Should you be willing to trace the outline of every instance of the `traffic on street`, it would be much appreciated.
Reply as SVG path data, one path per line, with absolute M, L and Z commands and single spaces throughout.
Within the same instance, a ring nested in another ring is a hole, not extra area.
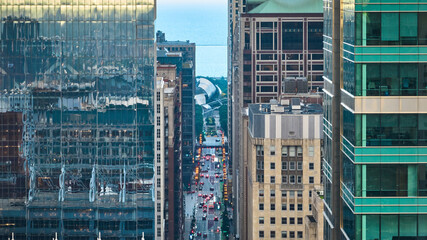
M 226 164 L 223 160 L 225 156 L 225 149 L 221 146 L 224 142 L 222 132 L 218 130 L 218 134 L 214 136 L 207 136 L 205 143 L 220 143 L 216 146 L 208 147 L 199 147 L 196 159 L 196 166 L 193 175 L 193 182 L 189 191 L 184 194 L 185 198 L 185 208 L 186 214 L 185 229 L 188 239 L 221 239 L 221 217 L 224 210 L 223 195 L 224 172 Z

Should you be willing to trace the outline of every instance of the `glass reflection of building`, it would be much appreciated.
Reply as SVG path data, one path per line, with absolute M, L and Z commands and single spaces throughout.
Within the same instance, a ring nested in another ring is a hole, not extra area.
M 404 1 L 396 2 L 391 0 L 373 1 L 353 1 L 325 0 L 324 5 L 325 30 L 324 34 L 325 68 L 325 88 L 324 103 L 325 158 L 323 163 L 325 179 L 325 239 L 427 239 L 427 155 L 427 59 L 425 53 L 427 49 L 427 12 L 424 6 L 425 1 Z
M 154 36 L 155 0 L 118 1 L 114 0 L 55 1 L 23 1 L 5 0 L 0 2 L 0 38 L 0 156 L 0 238 L 5 239 L 15 232 L 15 239 L 51 239 L 58 232 L 58 239 L 93 240 L 101 233 L 102 239 L 137 239 L 145 232 L 145 239 L 153 239 L 156 226 L 154 219 L 153 172 L 153 122 L 152 101 L 155 59 Z

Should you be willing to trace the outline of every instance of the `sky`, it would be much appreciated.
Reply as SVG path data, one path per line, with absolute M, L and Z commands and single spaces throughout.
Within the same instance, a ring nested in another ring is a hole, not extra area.
M 227 30 L 227 0 L 157 0 L 157 8 L 156 31 L 161 29 L 166 35 L 166 40 L 172 41 L 175 40 L 189 40 L 196 43 L 196 75 L 218 77 L 226 75 Z

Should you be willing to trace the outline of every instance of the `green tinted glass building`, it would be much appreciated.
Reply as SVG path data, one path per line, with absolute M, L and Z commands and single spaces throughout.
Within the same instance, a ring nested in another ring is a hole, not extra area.
M 325 67 L 324 77 L 325 83 L 324 146 L 325 204 L 325 239 L 354 239 L 359 240 L 382 239 L 427 239 L 427 1 L 423 0 L 396 1 L 392 0 L 343 0 L 324 0 L 325 29 L 324 34 Z

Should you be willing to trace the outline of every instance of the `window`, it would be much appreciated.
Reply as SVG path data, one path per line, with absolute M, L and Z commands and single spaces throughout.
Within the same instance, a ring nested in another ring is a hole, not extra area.
M 294 198 L 295 196 L 295 192 L 293 191 L 289 191 L 289 194 L 290 198 Z
M 426 34 L 422 23 L 425 23 L 427 14 L 423 13 L 387 13 L 389 12 L 377 13 L 372 12 L 370 13 L 363 13 L 356 14 L 356 29 L 361 29 L 356 32 L 356 44 L 365 46 L 368 45 L 422 45 L 425 43 Z
M 282 177 L 282 183 L 286 184 L 287 182 L 287 177 L 288 176 L 284 175 Z
M 272 145 L 270 147 L 270 155 L 274 156 L 275 154 L 275 147 L 276 146 Z
M 270 183 L 275 183 L 275 176 L 270 176 Z
M 309 204 L 309 211 L 312 211 L 312 204 Z
M 261 203 L 259 205 L 259 210 L 264 210 L 264 205 L 265 204 Z
M 288 155 L 288 147 L 286 146 L 282 146 L 282 157 L 287 157 Z
M 270 224 L 275 224 L 275 217 L 271 217 L 270 220 Z
M 264 195 L 264 191 L 265 190 L 261 189 L 259 191 L 259 197 L 263 197 Z
M 309 170 L 314 170 L 314 163 L 309 163 Z
M 288 210 L 287 209 L 287 207 L 286 203 L 282 203 L 281 209 L 284 211 Z
M 303 166 L 302 161 L 298 161 L 297 164 L 297 170 L 303 170 Z
M 297 196 L 298 198 L 302 198 L 303 194 L 303 191 L 299 190 L 298 192 L 297 190 Z
M 270 204 L 270 210 L 275 210 L 275 204 Z
M 269 33 L 257 33 L 257 49 L 260 50 L 273 50 L 273 42 L 277 42 L 277 34 Z
M 287 191 L 285 190 L 280 191 L 282 192 L 281 196 L 282 194 L 282 197 L 287 197 Z
M 297 218 L 297 224 L 299 224 L 299 225 L 303 224 L 303 218 L 299 218 L 301 217 Z
M 287 218 L 286 217 L 282 217 L 281 220 L 281 224 L 287 224 Z
M 303 156 L 303 152 L 302 147 L 298 146 L 297 149 L 297 155 L 298 157 L 302 157 Z
M 302 50 L 303 48 L 303 23 L 301 22 L 283 22 L 282 25 L 282 45 L 284 50 Z
M 294 217 L 290 217 L 289 220 L 289 224 L 293 225 L 294 223 L 295 225 L 295 218 Z
M 323 48 L 323 44 L 321 44 L 323 40 L 323 22 L 309 22 L 308 25 L 308 49 L 311 50 L 320 50 Z
M 314 155 L 314 147 L 313 146 L 309 146 L 308 150 L 309 148 L 309 157 L 313 157 Z
M 298 239 L 299 238 L 303 238 L 303 232 L 302 231 L 298 231 L 297 234 Z
M 314 183 L 314 177 L 309 177 L 309 183 L 312 184 Z
M 309 196 L 311 199 L 312 195 L 312 190 L 310 190 L 309 192 Z
M 257 182 L 264 182 L 264 175 L 262 174 L 257 174 Z
M 290 204 L 290 209 L 289 207 L 290 211 L 294 211 L 295 209 L 295 204 Z
M 260 238 L 264 238 L 264 231 L 259 231 L 259 236 Z
M 289 162 L 289 170 L 295 170 L 295 163 L 296 162 L 293 161 Z
M 304 210 L 303 209 L 303 205 L 302 204 L 298 204 L 297 206 L 297 210 L 300 211 Z
M 288 165 L 286 161 L 282 161 L 281 164 L 282 162 L 282 168 L 281 166 L 282 170 L 287 170 L 287 165 Z
M 295 232 L 294 231 L 291 231 L 289 232 L 290 238 L 295 238 Z
M 289 156 L 291 157 L 295 157 L 295 153 L 296 155 L 295 151 L 295 147 L 289 147 Z
M 259 224 L 264 224 L 264 217 L 259 217 Z
M 275 238 L 275 231 L 270 231 L 270 236 L 271 238 Z
M 270 163 L 270 169 L 273 170 L 275 169 L 275 163 Z
M 297 184 L 301 184 L 302 182 L 302 177 L 303 176 L 299 175 L 297 177 Z
M 270 192 L 270 196 L 273 197 L 275 197 L 275 190 L 271 190 Z
M 264 161 L 262 160 L 257 160 L 257 170 L 264 170 Z
M 282 231 L 281 234 L 282 239 L 283 238 L 287 238 L 287 231 Z
M 291 184 L 295 184 L 295 176 L 294 175 L 290 175 L 289 178 L 289 183 Z
M 264 149 L 262 145 L 256 145 L 256 155 L 259 156 L 264 156 Z

